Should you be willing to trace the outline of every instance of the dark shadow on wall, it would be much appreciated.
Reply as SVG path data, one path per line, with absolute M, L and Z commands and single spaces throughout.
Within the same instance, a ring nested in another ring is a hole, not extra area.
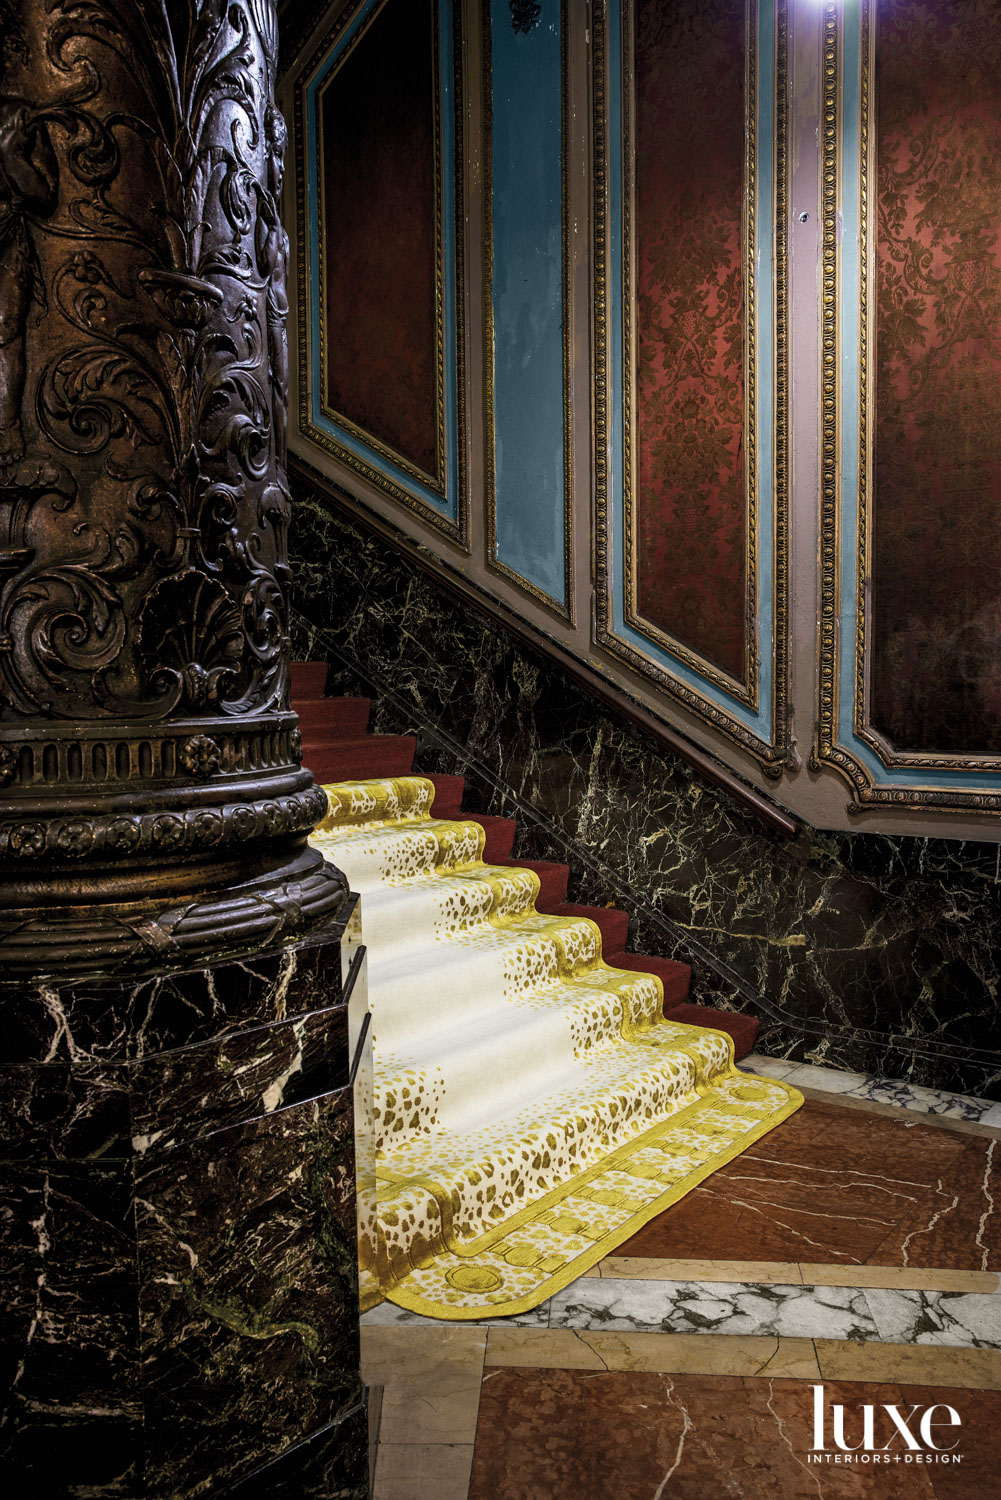
M 692 1000 L 752 1012 L 763 1021 L 758 1050 L 1001 1099 L 1001 1058 L 997 1051 L 1000 979 L 998 846 L 992 843 L 806 830 L 794 841 L 779 839 L 690 767 L 612 713 L 559 670 L 314 489 L 296 485 L 292 546 L 294 655 L 331 661 L 330 691 L 373 697 L 373 727 L 382 732 L 417 732 L 419 769 L 467 776 L 466 807 L 519 818 L 516 852 L 526 858 L 560 859 L 571 866 L 570 900 L 623 906 L 631 913 L 630 948 L 693 963 Z

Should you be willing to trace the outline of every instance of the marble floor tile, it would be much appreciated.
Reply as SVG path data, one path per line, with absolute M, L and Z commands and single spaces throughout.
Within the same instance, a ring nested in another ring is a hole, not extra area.
M 908 1291 L 895 1289 L 870 1289 L 863 1293 L 878 1331 L 877 1337 L 884 1342 L 982 1348 L 1001 1348 L 1001 1295 L 993 1294 Z
M 732 1260 L 685 1260 L 662 1258 L 612 1256 L 601 1261 L 596 1269 L 603 1278 L 710 1282 L 731 1281 L 775 1282 L 789 1284 L 805 1280 L 797 1263 L 789 1262 L 742 1261 Z
M 581 1280 L 552 1298 L 550 1327 L 624 1331 L 768 1336 L 772 1337 L 864 1339 L 879 1337 L 878 1327 L 862 1289 L 722 1283 L 705 1286 L 696 1283 L 595 1280 Z
M 890 1119 L 855 1100 L 856 1108 L 844 1108 L 839 1100 L 810 1098 L 798 1112 L 645 1226 L 616 1250 L 618 1259 L 675 1259 L 832 1264 L 877 1264 L 962 1270 L 1001 1270 L 1001 1212 L 994 1213 L 994 1201 L 1001 1205 L 1001 1153 L 993 1136 L 961 1133 L 896 1110 Z
M 989 1109 L 980 1117 L 979 1123 L 996 1128 L 1001 1129 L 1001 1104 L 992 1101 Z
M 784 1081 L 795 1087 L 805 1087 L 818 1089 L 828 1093 L 848 1093 L 858 1089 L 867 1082 L 866 1074 L 847 1072 L 810 1065 L 795 1065 L 791 1072 L 782 1075 Z
M 609 1368 L 581 1331 L 567 1329 L 493 1328 L 488 1330 L 485 1369 L 496 1367 L 519 1367 L 601 1370 Z
M 606 1370 L 633 1370 L 664 1373 L 691 1373 L 781 1378 L 820 1379 L 819 1368 L 813 1342 L 809 1339 L 782 1339 L 748 1336 L 719 1337 L 683 1334 L 621 1333 L 604 1330 L 551 1329 L 547 1330 L 491 1330 L 488 1342 L 486 1367 L 522 1367 Z
M 908 1382 L 921 1385 L 934 1384 L 947 1387 L 1001 1390 L 1001 1350 L 873 1342 L 865 1344 L 817 1339 L 814 1345 L 823 1380 L 893 1382 Z
M 457 1324 L 445 1324 L 439 1321 L 430 1327 L 394 1326 L 361 1326 L 361 1363 L 362 1377 L 366 1384 L 384 1386 L 418 1380 L 427 1369 L 448 1365 L 456 1370 L 478 1375 L 482 1367 L 487 1334 L 484 1329 Z
M 866 1264 L 861 1266 L 830 1265 L 803 1263 L 798 1268 L 801 1280 L 807 1284 L 938 1291 L 997 1293 L 1001 1288 L 1001 1276 L 996 1272 L 942 1270 L 916 1267 L 907 1268 Z M 766 1279 L 755 1275 L 755 1281 Z
M 776 1078 L 783 1078 L 800 1065 L 794 1061 L 769 1057 L 759 1054 L 753 1053 L 740 1060 L 738 1065 L 741 1071 L 745 1071 Z
M 960 1390 L 936 1384 L 904 1384 L 902 1380 L 898 1384 L 903 1403 L 926 1406 L 932 1403 L 950 1404 L 961 1419 L 961 1465 L 938 1468 L 930 1472 L 935 1500 L 992 1500 L 1001 1494 L 1001 1442 L 997 1436 L 1001 1419 L 1001 1397 L 992 1390 Z
M 442 1327 L 442 1320 L 414 1313 L 385 1301 L 361 1315 L 361 1327 L 404 1326 L 438 1328 Z M 462 1326 L 469 1327 L 511 1326 L 542 1327 L 549 1326 L 548 1303 L 544 1303 L 538 1308 L 508 1317 L 491 1319 L 463 1320 Z
M 460 1444 L 424 1444 L 420 1443 L 380 1444 L 376 1461 L 373 1500 L 466 1500 L 473 1458 L 473 1443 Z
M 812 1445 L 812 1381 L 572 1370 L 497 1369 L 484 1386 L 468 1500 L 857 1500 L 936 1500 L 931 1480 L 924 1468 L 887 1465 L 877 1473 L 814 1468 L 805 1462 Z M 978 1391 L 976 1400 L 987 1404 L 970 1438 L 971 1456 L 984 1464 L 1001 1414 L 1001 1396 Z M 825 1387 L 828 1401 L 850 1403 L 854 1419 L 859 1401 L 899 1401 L 899 1387 L 831 1382 Z M 991 1491 L 974 1491 L 966 1500 L 979 1500 Z
M 975 1122 L 980 1121 L 994 1108 L 994 1101 L 982 1100 L 911 1084 L 901 1080 L 866 1079 L 858 1085 L 845 1091 L 854 1097 L 893 1105 L 899 1108 Z

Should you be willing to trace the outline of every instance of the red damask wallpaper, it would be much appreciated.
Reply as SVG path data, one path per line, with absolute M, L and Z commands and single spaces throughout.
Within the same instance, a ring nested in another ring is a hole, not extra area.
M 326 273 L 326 404 L 433 476 L 436 472 L 435 147 L 434 133 L 433 0 L 388 0 L 360 43 L 342 65 L 323 96 L 322 115 Z
M 745 28 L 744 0 L 636 0 L 635 234 L 637 297 L 636 486 L 637 598 L 640 615 L 742 682 L 746 631 L 746 516 L 744 450 L 744 300 L 742 250 Z
M 872 722 L 900 748 L 952 752 L 1001 752 L 1001 3 L 997 0 L 879 0 L 876 87 L 878 222 L 876 229 L 877 309 L 872 592 Z

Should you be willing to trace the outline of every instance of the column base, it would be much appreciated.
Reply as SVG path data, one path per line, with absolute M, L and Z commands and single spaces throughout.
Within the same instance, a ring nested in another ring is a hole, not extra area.
M 255 1476 L 305 1465 L 337 1483 L 322 1493 L 353 1498 L 367 1495 L 367 1458 L 359 1364 L 357 1223 L 348 1012 L 366 1005 L 354 897 L 335 918 L 298 943 L 271 947 L 242 959 L 133 978 L 96 974 L 53 983 L 4 981 L 0 993 L 6 1060 L 0 1068 L 3 1308 L 10 1385 L 0 1447 L 0 1465 L 18 1493 L 137 1500 L 182 1500 L 209 1493 L 255 1496 Z

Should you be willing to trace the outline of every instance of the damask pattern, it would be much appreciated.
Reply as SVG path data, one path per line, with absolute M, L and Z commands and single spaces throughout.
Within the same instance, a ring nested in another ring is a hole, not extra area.
M 434 0 L 389 0 L 322 95 L 324 254 L 324 295 L 326 300 L 325 399 L 331 410 L 404 457 L 438 481 L 444 460 L 438 438 L 436 263 Z
M 743 213 L 745 13 L 743 0 L 682 0 L 667 7 L 654 0 L 639 0 L 636 6 L 635 145 L 637 516 L 636 600 L 641 617 L 742 682 L 745 676 L 747 558 L 746 553 Z
M 876 237 L 877 311 L 872 563 L 872 722 L 898 749 L 960 753 L 1001 752 L 1001 407 L 1001 29 L 1001 4 L 987 0 L 881 0 L 878 15 L 876 110 L 878 225 Z

